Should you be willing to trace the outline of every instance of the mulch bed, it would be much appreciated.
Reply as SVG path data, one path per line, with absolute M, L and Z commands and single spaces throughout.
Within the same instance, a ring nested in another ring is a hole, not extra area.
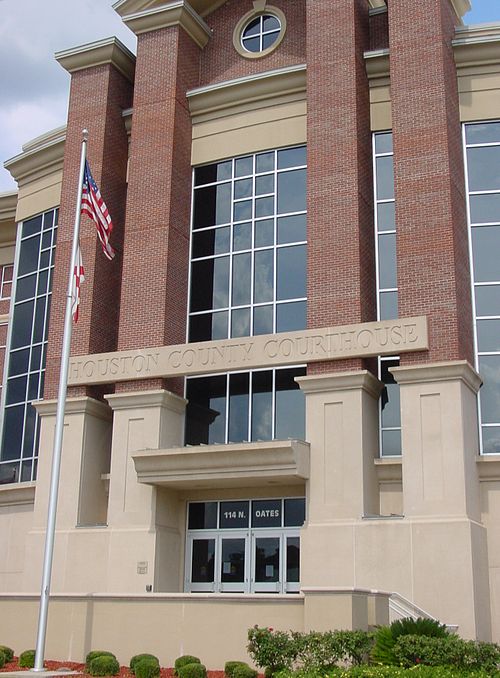
M 68 669 L 71 671 L 77 671 L 83 678 L 92 678 L 89 674 L 85 672 L 85 664 L 68 661 L 59 661 L 45 660 L 44 665 L 48 671 L 57 671 L 61 670 L 61 674 L 64 675 L 62 669 Z M 8 672 L 26 670 L 19 667 L 18 662 L 18 658 L 14 657 L 13 661 L 6 663 L 0 672 Z M 120 666 L 119 678 L 135 678 L 127 666 Z M 173 678 L 173 668 L 161 668 L 160 678 Z M 215 671 L 207 670 L 207 678 L 224 678 L 224 671 Z

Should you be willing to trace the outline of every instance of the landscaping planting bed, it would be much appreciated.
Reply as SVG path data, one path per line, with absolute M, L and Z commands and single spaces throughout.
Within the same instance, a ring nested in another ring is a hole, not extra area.
M 92 678 L 89 674 L 85 672 L 85 664 L 76 662 L 66 661 L 58 661 L 46 660 L 43 664 L 48 671 L 58 671 L 62 669 L 68 669 L 71 671 L 77 671 L 83 678 Z M 4 672 L 21 671 L 26 671 L 27 669 L 20 668 L 18 664 L 18 658 L 14 657 L 13 661 L 7 663 L 0 669 L 0 673 Z M 135 678 L 128 666 L 120 666 L 119 678 Z M 174 678 L 173 668 L 161 668 L 160 678 Z M 207 670 L 207 678 L 224 678 L 224 671 L 213 671 Z M 64 675 L 63 670 L 60 675 Z

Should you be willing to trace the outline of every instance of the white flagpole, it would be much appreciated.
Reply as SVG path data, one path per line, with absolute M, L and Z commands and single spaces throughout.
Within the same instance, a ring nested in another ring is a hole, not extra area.
M 83 130 L 80 169 L 79 177 L 70 269 L 67 295 L 59 381 L 58 398 L 52 464 L 48 512 L 40 602 L 35 661 L 33 671 L 38 672 L 44 672 L 44 657 L 53 555 L 60 470 L 68 373 L 72 330 L 72 297 L 75 265 L 79 239 L 81 200 L 88 134 L 88 130 Z

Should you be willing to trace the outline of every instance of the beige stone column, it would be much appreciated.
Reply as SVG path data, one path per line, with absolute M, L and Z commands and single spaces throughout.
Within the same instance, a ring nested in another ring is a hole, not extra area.
M 181 543 L 180 506 L 175 494 L 156 487 L 138 483 L 132 455 L 138 450 L 177 447 L 183 444 L 185 400 L 167 391 L 155 391 L 123 393 L 105 396 L 114 412 L 111 468 L 109 490 L 108 528 L 110 532 L 110 542 L 108 568 L 108 590 L 119 592 L 144 592 L 150 584 L 154 590 L 179 591 L 180 581 Z
M 489 639 L 491 632 L 486 531 L 481 522 L 479 484 L 476 465 L 478 450 L 477 392 L 481 383 L 480 377 L 467 361 L 451 361 L 417 366 L 392 368 L 393 373 L 401 388 L 403 484 L 403 502 L 405 518 L 411 523 L 412 582 L 414 602 L 427 611 L 449 623 L 458 624 L 460 635 Z
M 353 523 L 366 515 L 378 514 L 379 510 L 378 486 L 374 462 L 378 452 L 378 399 L 382 385 L 368 370 L 304 377 L 297 380 L 306 395 L 306 439 L 310 444 L 310 476 L 307 489 L 307 513 L 306 524 L 302 532 L 302 546 L 301 581 L 303 586 L 355 586 L 354 557 L 354 536 Z
M 102 533 L 101 538 L 93 539 L 88 536 L 93 527 L 102 530 L 107 518 L 107 495 L 102 476 L 109 471 L 112 413 L 107 405 L 88 397 L 68 398 L 66 406 L 58 500 L 52 586 L 52 592 L 100 590 L 106 569 L 106 535 Z M 57 400 L 48 400 L 35 403 L 41 423 L 38 470 L 32 530 L 28 534 L 26 546 L 27 552 L 24 590 L 37 591 L 40 585 L 49 495 Z

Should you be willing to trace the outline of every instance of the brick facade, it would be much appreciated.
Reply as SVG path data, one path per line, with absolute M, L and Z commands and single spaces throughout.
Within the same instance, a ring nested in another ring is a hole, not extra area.
M 364 322 L 375 319 L 374 253 L 373 230 L 373 200 L 369 92 L 363 54 L 369 47 L 368 6 L 363 0 L 335 2 L 319 0 L 307 4 L 308 122 L 308 328 Z M 362 360 L 350 360 L 310 365 L 309 373 L 354 369 L 362 366 Z
M 472 321 L 464 178 L 456 72 L 451 43 L 457 19 L 448 0 L 428 0 L 420 3 L 391 3 L 389 7 L 390 59 L 394 153 L 399 303 L 400 317 L 424 314 L 428 316 L 430 328 L 430 351 L 424 354 L 408 354 L 401 359 L 403 364 L 431 361 L 465 359 L 473 364 Z
M 132 85 L 112 64 L 76 71 L 72 76 L 64 163 L 61 205 L 59 216 L 58 239 L 54 273 L 44 398 L 52 398 L 57 396 L 60 358 L 68 280 L 68 264 L 71 252 L 82 135 L 82 129 L 87 128 L 89 132 L 88 157 L 93 175 L 100 188 L 113 219 L 114 229 L 111 241 L 118 254 L 111 263 L 104 257 L 92 222 L 85 215 L 81 221 L 80 242 L 86 277 L 82 290 L 80 319 L 73 328 L 72 343 L 72 354 L 76 355 L 116 350 L 122 258 L 122 244 L 125 207 L 128 140 L 121 112 L 132 104 Z M 81 395 L 83 389 L 70 389 L 69 395 Z

